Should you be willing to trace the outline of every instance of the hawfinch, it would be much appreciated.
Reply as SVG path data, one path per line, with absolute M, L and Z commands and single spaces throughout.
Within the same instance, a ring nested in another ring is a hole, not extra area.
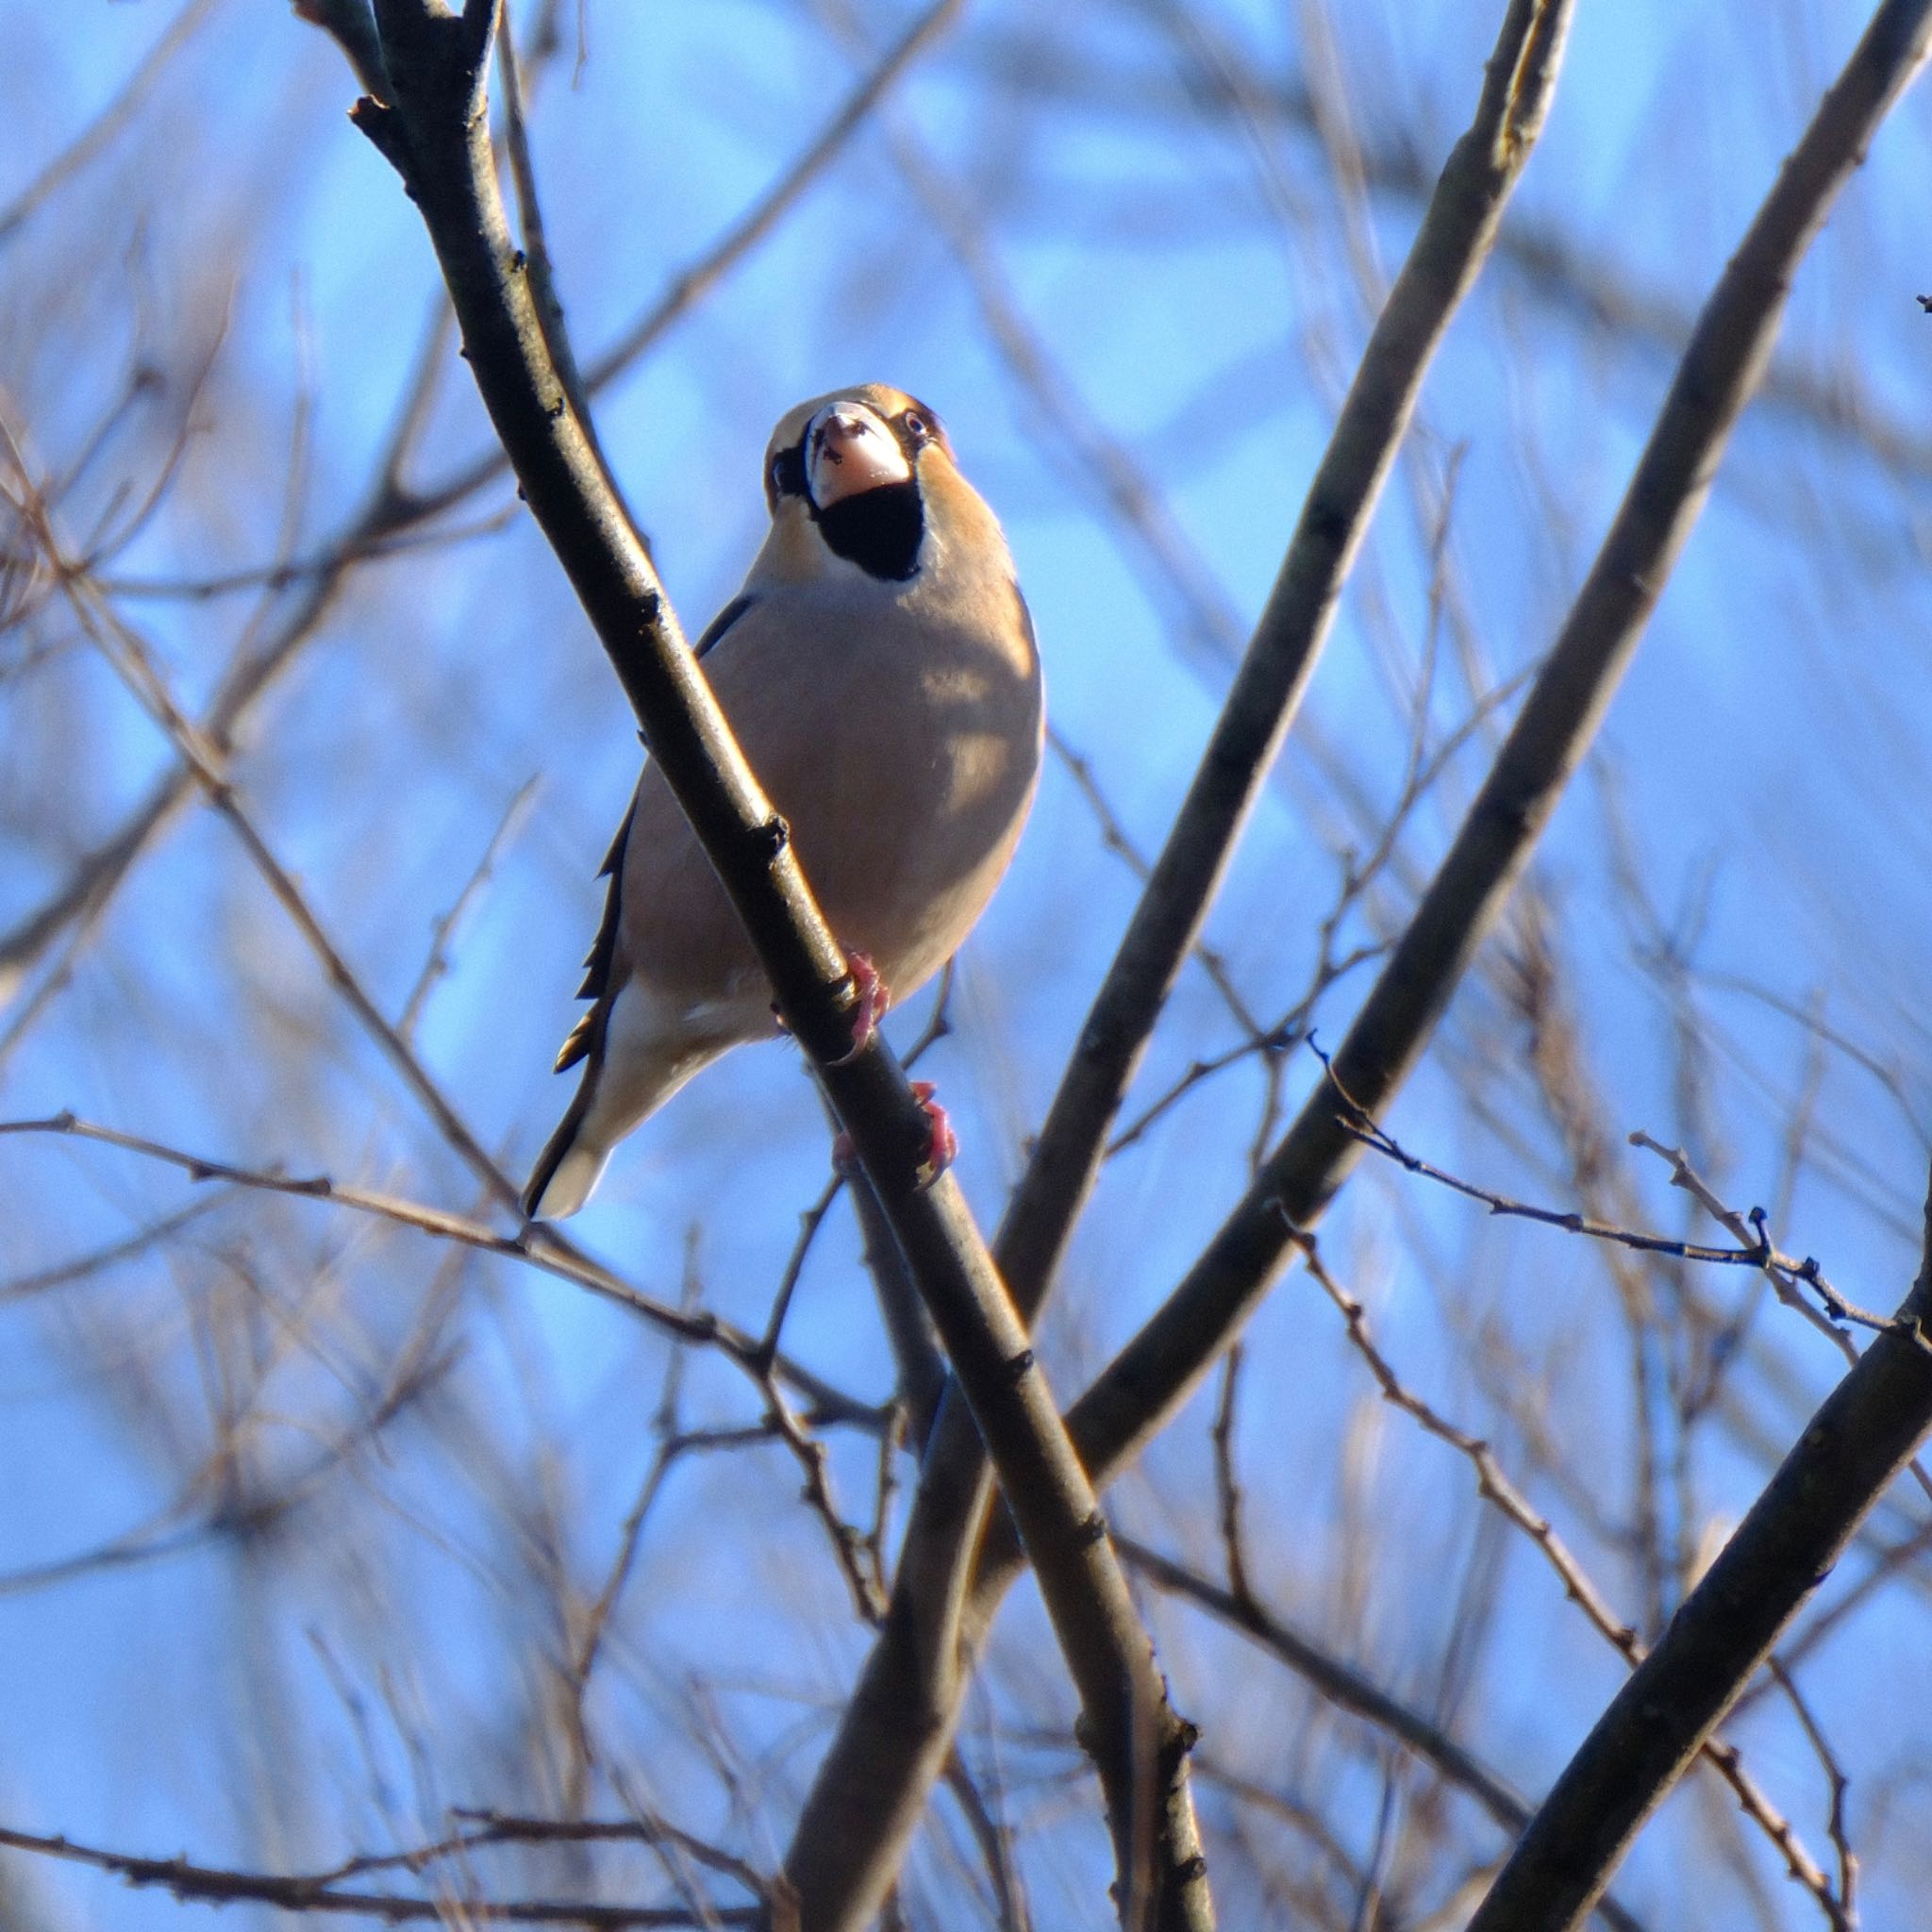
M 1041 675 L 1032 628 L 998 522 L 957 469 L 945 432 L 931 409 L 896 390 L 869 384 L 800 404 L 780 421 L 765 454 L 764 483 L 772 528 L 741 590 L 696 644 L 724 711 L 776 809 L 786 818 L 821 908 L 858 973 L 903 997 L 929 979 L 962 943 L 1008 866 L 1034 794 L 1043 739 Z M 556 1070 L 584 1062 L 579 1090 L 535 1167 L 523 1200 L 532 1219 L 571 1216 L 589 1200 L 614 1145 L 706 1066 L 735 1046 L 774 1034 L 771 989 L 723 889 L 660 773 L 647 764 L 603 869 L 611 883 L 580 995 L 594 1002 L 565 1041 Z

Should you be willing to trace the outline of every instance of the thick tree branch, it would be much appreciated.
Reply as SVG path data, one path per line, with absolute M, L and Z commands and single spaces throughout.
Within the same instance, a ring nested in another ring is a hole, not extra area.
M 379 0 L 375 8 L 393 99 L 358 103 L 357 122 L 397 169 L 423 214 L 453 299 L 467 360 L 528 503 L 610 658 L 658 763 L 704 845 L 772 982 L 779 1008 L 845 1124 L 928 1308 L 1000 1475 L 1081 1699 L 1085 1737 L 1106 1789 L 1126 1923 L 1205 1926 L 1212 1921 L 1184 1767 L 1191 1734 L 1172 1710 L 1106 1527 L 1014 1309 L 952 1177 L 922 1190 L 917 1174 L 928 1126 L 897 1061 L 880 1036 L 850 1053 L 855 991 L 843 953 L 814 901 L 788 833 L 735 743 L 553 357 L 524 255 L 510 239 L 489 136 L 484 74 L 498 9 L 491 0 L 470 0 L 459 15 L 432 0 Z
M 1571 10 L 1567 0 L 1513 0 L 1490 62 L 1476 117 L 1452 152 L 1418 235 L 1374 328 L 1302 510 L 1280 570 L 1190 790 L 1087 1020 L 997 1241 L 1000 1259 L 1013 1294 L 1030 1318 L 1042 1299 L 1103 1158 L 1107 1136 L 1182 963 L 1196 941 L 1245 820 L 1291 724 L 1436 349 L 1487 257 L 1504 209 L 1540 133 L 1556 83 Z
M 1905 1467 L 1932 1425 L 1932 1193 L 1927 1194 L 1925 1241 L 1919 1274 L 1891 1328 L 1876 1338 L 1816 1414 L 1732 1538 L 1605 1712 L 1554 1786 L 1471 1924 L 1470 1932 L 1566 1932 L 1586 1915 L 1641 1826 L 1699 1752 L 1790 1621 L 1828 1574 L 1865 1515 Z
M 1086 1024 L 999 1240 L 999 1259 L 1024 1318 L 1034 1319 L 1104 1154 L 1106 1138 L 1162 1006 L 1199 931 L 1247 814 L 1287 732 L 1435 349 L 1483 260 L 1548 108 L 1571 9 L 1567 0 L 1511 0 L 1473 124 L 1457 147 L 1374 332 L 1301 515 L 1274 587 L 1190 791 Z M 961 1676 L 959 1616 L 977 1535 L 991 1498 L 991 1475 L 970 1419 L 957 1401 L 942 1407 L 908 1529 L 896 1605 L 808 1803 L 787 1861 L 810 1927 L 865 1924 L 889 1885 L 932 1779 L 943 1766 Z
M 1887 0 L 1822 104 L 1707 302 L 1615 521 L 1513 728 L 1455 841 L 1316 1091 L 1185 1280 L 1076 1405 L 1069 1419 L 1088 1466 L 1103 1483 L 1161 1425 L 1262 1298 L 1287 1258 L 1293 1233 L 1318 1220 L 1362 1151 L 1349 1132 L 1350 1104 L 1380 1117 L 1414 1065 L 1589 745 L 1705 501 L 1729 436 L 1767 363 L 1794 272 L 1874 131 L 1921 62 L 1932 34 L 1932 0 Z

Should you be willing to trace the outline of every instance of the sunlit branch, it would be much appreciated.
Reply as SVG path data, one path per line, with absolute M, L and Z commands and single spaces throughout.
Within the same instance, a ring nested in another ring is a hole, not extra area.
M 401 175 L 426 225 L 459 322 L 468 363 L 525 499 L 600 639 L 639 719 L 653 758 L 701 841 L 773 985 L 778 1007 L 849 1131 L 1004 1482 L 1082 1703 L 1089 1742 L 1107 1791 L 1124 1921 L 1131 1926 L 1147 1900 L 1159 1928 L 1212 1923 L 1185 1771 L 1189 1732 L 1173 1711 L 1107 1531 L 1024 1334 L 952 1175 L 924 1186 L 919 1174 L 926 1120 L 881 1034 L 852 1050 L 853 981 L 788 835 L 738 747 L 663 592 L 646 548 L 617 497 L 549 343 L 561 325 L 544 319 L 502 203 L 489 131 L 485 71 L 498 8 L 474 0 L 458 17 L 427 0 L 376 0 L 391 99 L 358 103 L 357 123 Z
M 1562 1932 L 1579 1923 L 1644 1823 L 1699 1751 L 1784 1629 L 1832 1567 L 1866 1514 L 1910 1459 L 1932 1424 L 1932 1192 L 1928 1192 L 1925 1240 L 1919 1274 L 1892 1326 L 1879 1334 L 1809 1422 L 1780 1468 L 1557 1779 L 1471 1924 L 1471 1932 L 1497 1932 L 1528 1922 Z M 1921 7 L 1920 33 L 1932 33 L 1932 8 Z
M 1077 1043 L 998 1239 L 999 1259 L 1023 1317 L 1036 1318 L 1105 1153 L 1106 1138 L 1168 994 L 1199 932 L 1248 812 L 1286 734 L 1437 344 L 1475 275 L 1543 121 L 1560 61 L 1569 5 L 1514 0 L 1506 12 L 1473 124 L 1451 156 L 1436 197 L 1373 338 L 1208 751 Z M 962 1409 L 942 1410 L 915 1499 L 891 1622 L 874 1652 L 802 1816 L 785 1868 L 830 1927 L 867 1923 L 895 1868 L 957 1710 L 965 1575 L 992 1491 L 983 1452 Z M 881 1787 L 898 1793 L 890 1812 L 877 1802 Z

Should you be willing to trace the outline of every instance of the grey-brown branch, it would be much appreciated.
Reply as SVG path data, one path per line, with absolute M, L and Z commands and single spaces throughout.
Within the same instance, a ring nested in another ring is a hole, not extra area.
M 655 758 L 708 853 L 771 980 L 779 1007 L 846 1127 L 934 1322 L 1001 1479 L 1081 1700 L 1084 1736 L 1106 1790 L 1124 1919 L 1165 1928 L 1211 1925 L 1211 1909 L 1186 1778 L 1187 1728 L 1174 1713 L 1096 1503 L 1016 1313 L 953 1179 L 923 1188 L 918 1174 L 928 1125 L 897 1061 L 879 1035 L 850 1054 L 854 991 L 843 950 L 828 929 L 788 834 L 732 737 L 558 367 L 524 255 L 509 233 L 490 139 L 486 76 L 500 0 L 469 0 L 459 14 L 432 0 L 376 0 L 375 10 L 391 98 L 358 102 L 356 121 L 400 174 L 430 233 L 460 327 L 464 353 L 525 497 L 613 663 Z

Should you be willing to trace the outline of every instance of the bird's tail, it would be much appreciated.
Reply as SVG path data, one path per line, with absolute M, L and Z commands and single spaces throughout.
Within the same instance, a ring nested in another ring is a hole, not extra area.
M 588 1202 L 616 1144 L 675 1094 L 696 1073 L 746 1035 L 721 1031 L 692 1039 L 687 1010 L 675 1008 L 675 1024 L 669 1026 L 647 994 L 628 986 L 619 994 L 608 1024 L 592 1035 L 583 1078 L 571 1106 L 540 1156 L 522 1198 L 523 1210 L 531 1219 L 557 1220 L 575 1214 Z
M 591 1082 L 586 1077 L 576 1097 L 541 1154 L 522 1196 L 523 1212 L 531 1220 L 557 1220 L 570 1217 L 585 1206 L 601 1177 L 609 1156 L 610 1142 L 600 1142 L 583 1132 L 589 1108 L 586 1101 Z

